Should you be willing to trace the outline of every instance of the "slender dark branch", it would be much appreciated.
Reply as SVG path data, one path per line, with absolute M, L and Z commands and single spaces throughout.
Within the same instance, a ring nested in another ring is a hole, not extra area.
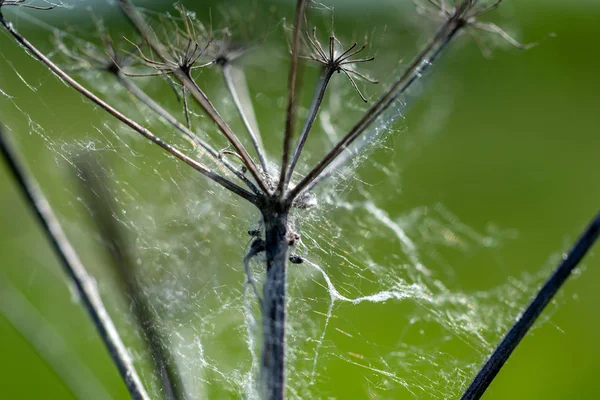
M 239 171 L 240 170 L 221 157 L 217 151 L 213 149 L 210 145 L 201 139 L 188 128 L 180 122 L 169 112 L 157 103 L 134 83 L 121 74 L 117 74 L 117 78 L 120 84 L 159 116 L 165 120 L 182 133 L 193 145 L 202 149 L 207 153 L 215 163 L 224 165 L 228 169 L 241 180 L 257 195 L 259 192 L 255 185 Z
M 102 173 L 98 165 L 92 165 L 85 162 L 77 164 L 82 174 L 82 183 L 83 191 L 102 239 L 110 254 L 110 262 L 118 278 L 122 293 L 125 297 L 129 298 L 130 304 L 137 326 L 143 334 L 155 371 L 155 376 L 159 377 L 162 388 L 163 397 L 167 400 L 180 400 L 185 399 L 185 389 L 178 373 L 176 363 L 157 321 L 148 298 L 144 293 L 136 278 L 133 259 L 121 230 L 115 221 L 113 207 L 110 193 L 105 185 L 108 179 L 97 175 Z
M 454 31 L 451 35 L 446 38 L 446 42 L 429 55 L 417 74 L 411 76 L 398 90 L 395 94 L 388 98 L 386 102 L 362 124 L 357 123 L 345 137 L 338 144 L 345 142 L 340 146 L 335 146 L 330 153 L 324 157 L 326 163 L 321 170 L 302 190 L 303 192 L 312 190 L 315 186 L 347 161 L 352 158 L 352 154 L 348 153 L 347 157 L 343 160 L 341 156 L 355 140 L 359 138 L 381 115 L 384 112 L 403 94 L 407 91 L 411 84 L 418 80 L 421 75 L 432 65 L 434 60 L 439 56 L 444 48 L 458 31 Z
M 300 39 L 302 30 L 301 27 L 307 0 L 297 0 L 296 15 L 293 35 L 288 88 L 288 101 L 286 113 L 286 117 L 281 165 L 280 176 L 276 192 L 283 196 L 284 188 L 286 181 L 286 177 L 288 174 L 288 166 L 290 155 L 290 150 L 293 133 L 293 127 L 296 108 L 296 90 L 298 63 L 300 50 Z
M 151 141 L 178 158 L 212 180 L 241 197 L 253 203 L 256 203 L 256 196 L 232 182 L 209 169 L 202 164 L 188 156 L 173 146 L 167 143 L 142 126 L 119 111 L 101 99 L 74 79 L 53 62 L 31 43 L 17 32 L 12 25 L 4 19 L 0 12 L 0 24 L 12 35 L 14 39 L 38 59 L 56 75 L 80 93 L 110 114 Z
M 57 256 L 66 274 L 73 283 L 84 306 L 101 338 L 106 346 L 126 385 L 133 399 L 140 400 L 146 400 L 150 399 L 139 377 L 127 350 L 101 299 L 95 280 L 89 275 L 61 227 L 49 204 L 34 180 L 28 177 L 25 168 L 12 147 L 4 136 L 3 129 L 0 125 L 0 151 L 6 162 L 18 186 L 27 200 L 28 204 L 34 212 L 37 220 L 42 225 L 45 234 Z
M 305 177 L 302 181 L 289 192 L 288 199 L 292 200 L 296 197 L 314 180 L 323 172 L 328 165 L 332 162 L 368 127 L 395 101 L 426 71 L 441 52 L 464 26 L 462 11 L 460 10 L 440 28 L 434 37 L 412 62 L 401 76 L 392 86 L 363 116 L 355 125 Z
M 252 175 L 259 186 L 265 193 L 269 192 L 263 176 L 246 150 L 233 131 L 219 113 L 204 93 L 193 80 L 190 75 L 179 66 L 174 66 L 172 72 L 180 81 L 190 93 L 201 107 L 213 121 L 229 142 L 233 146 L 244 162 L 245 165 Z M 131 22 L 157 55 L 166 63 L 168 59 L 166 55 L 168 53 L 164 46 L 158 41 L 150 28 L 142 16 L 135 8 L 129 0 L 119 0 L 120 6 L 125 15 Z
M 598 238 L 600 231 L 600 213 L 598 213 L 567 255 L 541 288 L 515 323 L 510 329 L 476 376 L 461 398 L 461 400 L 475 400 L 480 399 L 517 346 L 567 279 Z
M 223 124 L 221 131 L 230 133 L 226 134 L 225 135 L 236 151 L 243 163 L 250 172 L 263 193 L 268 193 L 269 189 L 264 178 L 268 171 L 260 171 L 257 167 L 255 163 L 239 140 L 236 135 L 218 113 L 208 98 L 193 79 L 186 75 L 182 76 L 178 76 L 180 80 L 185 80 L 184 84 L 197 101 L 199 104 L 202 101 L 206 102 L 208 109 L 214 111 L 215 115 L 214 120 L 219 121 Z M 216 123 L 221 127 L 219 122 Z
M 303 150 L 305 143 L 318 113 L 327 88 L 331 78 L 333 76 L 334 70 L 329 67 L 324 73 L 318 82 L 310 108 L 309 113 L 306 119 L 298 140 L 286 177 L 286 186 L 292 178 L 293 172 Z
M 254 116 L 254 112 L 250 101 L 246 95 L 245 108 L 242 102 L 239 91 L 236 87 L 232 73 L 232 65 L 226 64 L 221 68 L 228 89 L 240 116 L 250 136 L 251 140 L 256 152 L 263 171 L 267 171 L 267 166 L 264 149 Z M 251 113 L 249 117 L 247 112 Z

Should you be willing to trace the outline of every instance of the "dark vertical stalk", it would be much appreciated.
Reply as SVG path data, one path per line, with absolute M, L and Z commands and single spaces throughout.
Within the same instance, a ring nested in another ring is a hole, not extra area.
M 480 399 L 505 363 L 533 324 L 538 318 L 557 292 L 562 286 L 575 268 L 597 239 L 600 233 L 600 212 L 595 218 L 578 240 L 570 251 L 548 279 L 532 300 L 528 306 L 497 347 L 462 396 L 460 400 L 475 400 Z
M 265 227 L 266 270 L 266 276 L 263 288 L 263 308 L 262 312 L 263 324 L 263 342 L 261 366 L 261 389 L 264 399 L 271 400 L 280 400 L 284 398 L 285 386 L 285 326 L 286 312 L 285 308 L 286 294 L 286 271 L 288 247 L 287 228 L 288 206 L 279 201 L 274 201 L 262 210 Z

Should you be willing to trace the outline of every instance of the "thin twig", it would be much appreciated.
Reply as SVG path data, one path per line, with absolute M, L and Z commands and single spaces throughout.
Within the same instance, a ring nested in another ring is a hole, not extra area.
M 246 93 L 245 100 L 245 108 L 240 95 L 241 95 L 236 87 L 232 74 L 233 67 L 228 63 L 221 68 L 228 89 L 240 116 L 248 132 L 260 162 L 261 166 L 266 173 L 267 169 L 267 166 L 265 154 L 259 131 L 254 116 L 254 111 Z M 244 81 L 244 88 L 246 84 Z
M 48 202 L 39 189 L 37 184 L 32 178 L 28 177 L 25 169 L 16 152 L 4 136 L 3 129 L 0 125 L 0 150 L 18 186 L 24 194 L 38 221 L 42 225 L 45 234 L 52 246 L 65 272 L 74 285 L 84 306 L 120 373 L 133 399 L 140 400 L 151 400 L 139 377 L 128 352 L 121 338 L 102 301 L 95 281 L 87 272 L 61 227 Z
M 288 88 L 288 102 L 286 112 L 286 118 L 284 134 L 282 157 L 280 174 L 276 193 L 283 195 L 286 178 L 288 174 L 288 166 L 290 155 L 290 150 L 293 133 L 293 127 L 296 108 L 296 90 L 298 63 L 300 48 L 301 26 L 307 1 L 305 0 L 297 0 L 296 15 L 293 35 Z
M 121 74 L 117 74 L 118 82 L 159 116 L 165 120 L 178 130 L 195 146 L 199 147 L 207 152 L 215 163 L 222 164 L 241 180 L 257 195 L 259 192 L 255 185 L 239 171 L 240 170 L 221 157 L 218 152 L 211 147 L 208 143 L 201 139 L 188 128 L 180 122 L 170 113 L 157 103 L 135 84 Z
M 244 164 L 250 172 L 261 189 L 266 193 L 269 191 L 263 176 L 250 156 L 236 135 L 219 113 L 202 90 L 198 86 L 188 73 L 185 72 L 181 67 L 177 66 L 172 69 L 173 73 L 187 89 L 196 101 L 213 121 L 229 142 L 233 146 L 244 162 Z M 119 0 L 119 5 L 126 16 L 153 50 L 163 61 L 167 61 L 167 52 L 162 44 L 158 41 L 150 28 L 142 16 L 132 4 L 129 0 Z
M 107 180 L 101 176 L 101 169 L 96 165 L 91 166 L 86 162 L 77 164 L 82 174 L 82 184 L 84 193 L 100 235 L 110 254 L 110 262 L 117 275 L 123 295 L 129 298 L 136 324 L 143 334 L 155 371 L 155 376 L 159 377 L 162 388 L 163 397 L 167 400 L 185 400 L 185 389 L 178 372 L 175 360 L 166 342 L 147 297 L 140 286 L 136 277 L 132 257 L 122 233 L 113 216 L 113 208 L 109 191 L 105 186 Z
M 515 323 L 510 329 L 480 370 L 461 398 L 461 400 L 478 400 L 485 392 L 507 360 L 548 304 L 570 276 L 573 271 L 595 242 L 600 234 L 600 213 L 598 213 L 570 251 L 544 284 Z
M 189 113 L 190 115 L 188 104 L 186 90 L 184 86 L 182 86 L 181 91 L 182 100 L 184 109 L 184 114 L 187 128 L 191 130 L 191 123 Z
M 31 43 L 16 31 L 12 24 L 6 21 L 0 12 L 0 23 L 13 37 L 16 41 L 24 47 L 60 78 L 80 93 L 113 116 L 168 152 L 172 154 L 204 175 L 229 190 L 241 197 L 253 203 L 256 201 L 256 196 L 234 183 L 214 172 L 158 137 L 149 130 L 128 117 L 101 99 L 74 79 L 53 62 Z
M 309 111 L 309 113 L 306 119 L 298 140 L 286 177 L 286 186 L 292 178 L 292 176 L 305 144 L 319 110 L 327 88 L 334 71 L 331 69 L 327 69 L 319 80 L 317 84 L 313 99 Z

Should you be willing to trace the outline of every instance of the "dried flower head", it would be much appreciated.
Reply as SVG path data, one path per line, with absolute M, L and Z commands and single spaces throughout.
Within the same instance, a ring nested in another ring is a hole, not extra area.
M 378 81 L 362 73 L 356 71 L 355 66 L 357 64 L 373 61 L 375 57 L 353 58 L 364 50 L 368 46 L 364 44 L 357 49 L 358 44 L 356 42 L 345 50 L 340 50 L 345 47 L 336 37 L 332 31 L 330 35 L 327 52 L 323 47 L 317 37 L 317 29 L 315 25 L 312 31 L 312 35 L 307 32 L 306 37 L 311 49 L 310 56 L 303 56 L 302 58 L 314 60 L 323 66 L 329 73 L 338 72 L 343 72 L 349 80 L 355 90 L 365 103 L 367 100 L 358 87 L 352 75 L 370 83 L 376 84 Z
M 260 370 L 262 398 L 283 399 L 285 394 L 286 318 L 286 270 L 288 263 L 302 263 L 304 259 L 294 252 L 302 237 L 296 232 L 293 209 L 305 210 L 317 203 L 311 190 L 348 155 L 357 153 L 348 150 L 358 138 L 372 140 L 364 131 L 377 126 L 383 113 L 408 92 L 460 32 L 472 28 L 498 34 L 516 47 L 527 49 L 494 24 L 478 22 L 480 16 L 498 7 L 502 0 L 486 5 L 478 0 L 422 0 L 418 10 L 443 21 L 436 33 L 396 79 L 369 108 L 362 113 L 354 124 L 297 183 L 291 179 L 334 73 L 343 73 L 364 102 L 368 101 L 356 85 L 355 77 L 373 84 L 378 82 L 355 69 L 357 65 L 371 61 L 373 57 L 359 57 L 367 46 L 356 43 L 345 47 L 332 31 L 325 46 L 318 40 L 316 27 L 309 33 L 304 30 L 303 23 L 310 0 L 298 0 L 290 47 L 291 53 L 280 163 L 269 168 L 242 70 L 231 63 L 245 51 L 234 46 L 228 28 L 215 33 L 196 20 L 195 15 L 178 5 L 179 18 L 159 18 L 159 25 L 154 25 L 128 0 L 117 0 L 121 10 L 136 29 L 140 39 L 139 43 L 130 42 L 136 51 L 122 55 L 100 25 L 99 30 L 103 48 L 77 41 L 71 50 L 59 36 L 59 50 L 79 67 L 89 66 L 112 75 L 125 91 L 192 143 L 196 152 L 183 151 L 126 114 L 112 96 L 101 96 L 78 81 L 22 35 L 0 14 L 0 25 L 21 45 L 64 82 L 106 112 L 211 180 L 254 206 L 260 214 L 258 228 L 248 232 L 251 238 L 243 263 L 246 276 L 245 289 L 251 287 L 260 305 L 262 316 Z M 158 331 L 146 322 L 154 317 L 147 314 L 149 298 L 134 295 L 139 291 L 131 270 L 124 267 L 131 263 L 112 220 L 113 213 L 98 214 L 99 229 L 112 248 L 115 265 L 121 268 L 121 278 L 133 303 L 139 303 L 137 326 L 145 334 L 158 376 L 163 377 L 161 388 L 166 398 L 185 399 L 184 381 L 180 382 L 175 368 L 169 373 L 168 366 L 176 367 Z M 247 132 L 235 130 L 216 108 L 193 72 L 209 65 L 217 65 Z M 159 104 L 164 98 L 154 99 L 133 83 L 137 76 L 166 78 L 181 88 L 186 125 Z M 299 58 L 310 59 L 320 65 L 322 70 L 299 135 L 295 134 L 300 77 Z M 133 398 L 149 398 L 114 328 L 103 338 L 111 351 Z M 85 286 L 89 278 L 70 248 L 67 239 L 55 229 L 47 231 L 57 244 L 56 248 L 82 297 L 96 299 L 97 293 Z M 202 139 L 204 133 L 192 130 L 186 94 L 228 142 L 229 148 L 218 152 Z M 93 319 L 99 331 L 105 334 L 112 323 L 102 302 L 88 301 L 88 310 L 92 316 L 106 316 Z M 249 264 L 260 253 L 265 253 L 262 293 L 258 289 Z M 525 313 L 516 326 L 521 338 L 542 311 L 544 305 L 535 310 L 538 314 Z M 46 228 L 57 225 L 46 207 L 38 208 L 42 202 L 30 195 L 30 202 L 46 222 Z M 569 274 L 570 269 L 562 281 L 556 281 L 550 289 L 544 289 L 538 297 L 547 303 Z M 53 8 L 28 5 L 24 0 L 0 0 L 0 6 L 16 6 L 44 10 Z M 140 74 L 124 70 L 136 58 L 146 70 Z M 248 132 L 253 144 L 252 154 L 244 146 L 240 137 Z M 508 353 L 519 343 L 507 335 L 510 344 L 499 346 Z M 95 207 L 100 211 L 110 211 L 109 202 L 99 202 Z M 242 167 L 232 165 L 225 156 L 231 156 L 240 161 Z M 490 374 L 483 368 L 481 382 L 489 383 Z M 308 55 L 301 55 L 303 41 L 309 51 Z M 597 221 L 593 233 L 598 236 Z M 28 188 L 22 178 L 21 187 Z M 465 399 L 480 398 L 466 395 Z
M 207 54 L 207 50 L 211 45 L 213 40 L 211 36 L 200 22 L 195 19 L 193 14 L 188 12 L 184 7 L 178 5 L 178 10 L 181 16 L 181 24 L 177 21 L 161 18 L 160 24 L 163 41 L 164 41 L 165 57 L 159 60 L 154 59 L 150 56 L 146 56 L 139 45 L 132 43 L 136 48 L 139 56 L 145 65 L 156 71 L 156 72 L 141 74 L 127 74 L 131 76 L 155 76 L 172 74 L 175 69 L 179 69 L 189 75 L 195 70 L 209 65 L 213 63 L 214 59 L 209 59 L 205 62 L 201 62 L 201 58 Z
M 501 4 L 503 0 L 494 0 L 493 3 L 486 5 L 480 0 L 471 0 L 460 2 L 444 0 L 414 0 L 418 12 L 437 20 L 448 20 L 454 18 L 457 24 L 464 26 L 477 43 L 486 57 L 491 54 L 483 45 L 478 36 L 472 34 L 472 30 L 480 30 L 498 35 L 512 46 L 521 50 L 525 50 L 537 45 L 537 43 L 523 44 L 519 42 L 511 36 L 504 30 L 494 23 L 478 21 L 478 18 L 497 8 Z
M 67 58 L 72 64 L 69 69 L 74 72 L 87 71 L 91 70 L 100 71 L 105 71 L 115 75 L 121 74 L 124 68 L 129 67 L 135 64 L 135 58 L 131 56 L 131 52 L 120 50 L 115 44 L 112 38 L 108 33 L 104 24 L 101 20 L 96 20 L 97 35 L 101 42 L 101 47 L 87 41 L 82 40 L 78 38 L 69 37 L 71 42 L 67 43 L 67 38 L 65 34 L 59 31 L 55 31 L 55 39 L 57 48 L 61 54 Z

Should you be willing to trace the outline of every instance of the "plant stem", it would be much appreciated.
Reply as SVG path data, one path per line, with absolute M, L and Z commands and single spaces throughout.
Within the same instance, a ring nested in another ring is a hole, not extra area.
M 391 87 L 363 116 L 355 125 L 323 158 L 289 193 L 289 198 L 294 199 L 323 172 L 328 165 L 332 162 L 367 128 L 395 101 L 408 90 L 411 85 L 420 78 L 442 51 L 465 25 L 458 10 L 457 14 L 447 21 L 438 31 L 434 37 L 407 68 L 400 78 Z
M 283 145 L 281 166 L 280 175 L 277 187 L 276 192 L 283 194 L 286 177 L 288 173 L 288 167 L 291 142 L 293 135 L 293 128 L 296 109 L 296 90 L 297 82 L 298 62 L 300 50 L 300 46 L 301 26 L 305 8 L 308 2 L 307 0 L 297 0 L 295 21 L 292 44 L 289 76 L 288 91 L 288 100 L 286 112 L 286 116 Z
M 226 160 L 220 157 L 217 151 L 212 148 L 208 143 L 201 139 L 188 128 L 176 119 L 171 113 L 166 110 L 155 101 L 136 85 L 120 73 L 116 73 L 116 78 L 120 84 L 154 112 L 182 133 L 184 137 L 190 141 L 195 146 L 199 147 L 205 151 L 215 163 L 224 165 L 228 169 L 241 180 L 257 195 L 259 192 L 255 185 L 247 178 L 234 166 Z
M 263 218 L 265 226 L 266 268 L 267 268 L 265 281 L 263 287 L 263 307 L 262 311 L 263 341 L 261 367 L 261 388 L 264 398 L 268 400 L 283 400 L 285 391 L 285 350 L 286 290 L 286 272 L 288 247 L 287 224 L 289 206 L 279 201 L 272 201 L 267 207 L 263 208 Z
M 126 385 L 133 399 L 138 400 L 146 400 L 150 399 L 142 383 L 125 346 L 101 299 L 96 283 L 86 270 L 64 232 L 46 199 L 41 192 L 36 182 L 27 176 L 25 169 L 17 155 L 4 136 L 2 127 L 0 125 L 0 152 L 4 157 L 12 174 L 21 190 L 26 197 L 28 205 L 32 208 L 38 221 L 42 225 L 45 234 L 52 246 L 65 272 L 74 285 L 86 311 L 91 318 L 101 338 L 106 346 Z
M 263 176 L 259 170 L 247 151 L 231 128 L 218 112 L 212 103 L 192 78 L 180 67 L 172 68 L 172 73 L 178 78 L 181 83 L 189 92 L 198 104 L 216 125 L 243 161 L 245 165 L 262 191 L 268 194 L 269 190 Z M 125 15 L 134 26 L 143 38 L 163 62 L 169 63 L 166 55 L 168 52 L 160 41 L 156 38 L 155 34 L 139 12 L 129 0 L 118 0 L 121 9 Z
M 253 203 L 256 201 L 256 196 L 234 183 L 216 173 L 197 161 L 191 158 L 170 144 L 164 141 L 153 133 L 119 111 L 86 88 L 64 71 L 17 31 L 9 22 L 5 20 L 0 11 L 0 23 L 15 40 L 32 54 L 56 75 L 70 86 L 117 119 L 162 148 L 192 167 L 205 176 L 241 197 Z
M 294 152 L 288 171 L 285 184 L 287 185 L 292 178 L 293 172 L 301 154 L 310 131 L 316 118 L 329 83 L 334 71 L 330 68 L 328 68 L 318 81 L 314 96 L 310 107 L 309 114 L 306 119 L 298 140 L 298 143 Z
M 475 400 L 480 399 L 512 353 L 552 299 L 568 278 L 572 272 L 597 239 L 600 233 L 600 212 L 595 218 L 578 240 L 570 251 L 541 288 L 521 315 L 505 336 L 476 376 L 461 398 L 461 400 Z
M 237 110 L 249 134 L 262 168 L 265 173 L 267 172 L 267 165 L 260 133 L 258 129 L 251 101 L 250 101 L 244 75 L 242 71 L 238 71 L 237 76 L 243 80 L 241 93 L 236 87 L 236 83 L 233 74 L 233 67 L 229 64 L 227 64 L 222 67 L 222 72 L 228 89 L 231 95 Z M 242 99 L 241 94 L 243 93 L 244 101 Z

